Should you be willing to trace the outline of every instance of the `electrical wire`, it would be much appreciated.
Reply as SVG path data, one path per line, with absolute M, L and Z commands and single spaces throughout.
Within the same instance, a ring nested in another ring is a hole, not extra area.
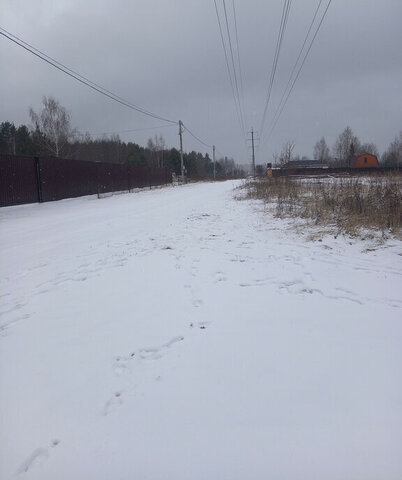
M 236 13 L 235 0 L 232 0 L 232 5 L 234 21 L 237 52 L 237 56 L 239 72 L 240 83 L 241 99 L 242 103 L 241 103 L 243 115 L 243 125 L 247 124 L 247 120 L 245 107 L 244 92 L 243 70 L 240 55 L 240 50 L 238 30 L 237 23 L 237 17 Z M 247 140 L 246 132 L 244 132 L 244 144 L 246 157 L 248 155 L 248 151 Z M 240 98 L 239 101 L 240 104 Z
M 215 9 L 219 28 L 221 39 L 223 49 L 227 68 L 230 83 L 236 112 L 239 123 L 240 128 L 244 134 L 244 130 L 242 126 L 241 115 L 240 116 L 239 106 L 237 100 L 231 71 L 228 58 L 228 55 L 224 39 L 223 31 L 218 8 L 216 0 L 214 0 Z
M 293 67 L 286 86 L 285 88 L 277 109 L 275 113 L 274 118 L 275 118 L 278 111 L 282 103 L 287 91 L 289 87 L 301 56 L 315 21 L 323 0 L 319 0 L 319 2 L 316 9 L 308 30 L 303 43 Z
M 240 83 L 241 96 L 244 121 L 246 123 L 245 107 L 244 94 L 244 87 L 243 74 L 242 65 L 240 57 L 240 53 L 239 40 L 237 22 L 237 18 L 235 4 L 235 0 L 232 0 L 232 4 L 234 20 L 235 30 L 235 34 L 237 50 L 237 55 L 239 71 Z
M 179 122 L 162 117 L 132 103 L 115 94 L 95 83 L 87 79 L 83 76 L 72 70 L 51 57 L 45 54 L 26 42 L 0 27 L 0 34 L 50 65 L 76 80 L 101 94 L 129 108 L 145 115 L 173 124 L 177 124 Z
M 213 146 L 208 144 L 204 142 L 193 133 L 190 131 L 186 125 L 182 124 L 185 130 L 195 139 L 200 143 L 208 148 L 213 148 Z
M 148 127 L 135 129 L 124 130 L 115 132 L 111 132 L 93 133 L 89 133 L 90 136 L 115 135 L 114 134 L 128 133 L 145 131 L 150 130 L 154 130 L 162 128 L 171 127 L 175 125 L 171 124 L 167 125 L 165 123 L 165 125 L 161 125 L 152 127 Z M 81 135 L 85 136 L 85 133 Z
M 229 45 L 233 71 L 233 75 L 234 79 L 238 105 L 239 105 L 241 123 L 242 125 L 242 130 L 245 137 L 245 127 L 242 109 L 241 105 L 239 89 L 235 64 L 233 50 L 229 25 L 225 0 L 223 0 L 223 4 L 225 20 Z
M 272 126 L 269 132 L 268 137 L 270 137 L 277 124 L 292 91 L 300 75 L 302 69 L 305 63 L 314 42 L 317 36 L 330 5 L 333 0 L 329 0 L 325 10 L 322 15 L 321 19 L 316 29 L 313 37 L 305 54 L 302 62 L 287 94 L 284 101 L 281 103 L 279 105 L 274 118 Z M 303 44 L 302 50 L 304 48 L 307 38 Z M 314 23 L 317 12 L 317 10 L 313 20 Z M 301 51 L 298 58 L 299 61 Z M 319 7 L 321 4 L 320 0 Z M 310 26 L 309 33 L 311 30 Z
M 216 154 L 217 152 L 219 156 L 220 154 L 221 159 L 222 158 L 226 157 L 216 148 Z
M 162 125 L 153 127 L 149 127 L 137 129 L 133 129 L 116 132 L 103 132 L 98 134 L 94 133 L 88 135 L 93 136 L 110 135 L 122 133 L 127 133 L 139 131 L 153 130 L 161 128 L 170 127 L 178 124 L 178 122 L 162 117 L 140 107 L 130 102 L 99 85 L 54 59 L 1 27 L 0 28 L 0 34 L 52 66 L 85 85 L 107 97 L 125 106 L 145 115 L 168 122 L 170 125 Z M 204 142 L 191 131 L 183 123 L 183 126 L 190 135 L 199 142 L 208 148 L 212 148 L 214 147 Z M 85 136 L 85 134 L 81 134 L 81 136 Z
M 260 129 L 260 134 L 262 138 L 263 135 L 264 127 L 268 108 L 271 96 L 276 73 L 279 58 L 284 36 L 292 0 L 285 0 L 283 5 L 281 21 L 279 30 L 277 40 L 274 57 L 269 83 L 266 100 L 263 113 Z

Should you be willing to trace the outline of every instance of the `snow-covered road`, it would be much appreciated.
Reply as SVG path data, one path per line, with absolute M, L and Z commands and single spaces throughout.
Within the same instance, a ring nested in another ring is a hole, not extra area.
M 286 228 L 287 222 L 264 215 L 255 203 L 233 199 L 234 181 L 153 190 L 101 199 L 93 197 L 6 208 L 0 211 L 1 284 L 0 289 L 0 479 L 77 480 L 257 479 L 396 480 L 402 478 L 402 347 L 401 242 L 394 240 L 372 250 L 367 242 L 328 237 L 312 242 Z

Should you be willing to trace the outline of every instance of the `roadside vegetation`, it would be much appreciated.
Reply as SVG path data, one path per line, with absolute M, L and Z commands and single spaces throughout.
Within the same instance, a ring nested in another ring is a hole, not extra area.
M 261 200 L 272 207 L 274 215 L 281 218 L 297 217 L 311 221 L 314 225 L 333 227 L 340 233 L 345 233 L 351 235 L 361 235 L 364 230 L 372 230 L 386 234 L 401 237 L 402 217 L 402 175 L 397 173 L 380 175 L 348 177 L 348 178 L 311 178 L 290 177 L 258 178 L 247 181 L 242 187 L 245 191 L 245 198 Z
M 70 113 L 55 98 L 43 96 L 42 107 L 38 112 L 31 108 L 28 110 L 32 125 L 23 125 L 17 126 L 7 120 L 0 123 L 0 155 L 49 156 L 98 162 L 147 167 L 166 167 L 177 175 L 181 175 L 181 164 L 180 151 L 175 148 L 169 148 L 161 134 L 156 134 L 148 140 L 145 147 L 133 141 L 122 141 L 117 133 L 101 134 L 80 133 L 77 129 L 72 127 Z M 211 180 L 214 176 L 214 162 L 208 153 L 192 151 L 183 153 L 183 159 L 187 177 L 196 180 Z M 220 156 L 215 163 L 215 177 L 221 180 L 232 178 L 243 178 L 246 174 L 240 167 L 236 165 L 234 159 Z M 136 138 L 134 129 L 132 138 Z

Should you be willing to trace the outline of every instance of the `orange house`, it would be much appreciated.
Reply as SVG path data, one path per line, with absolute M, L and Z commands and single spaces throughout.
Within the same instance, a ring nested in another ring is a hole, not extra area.
M 360 155 L 353 158 L 351 162 L 351 166 L 354 167 L 378 167 L 379 165 L 378 159 L 375 155 L 367 153 L 365 153 Z

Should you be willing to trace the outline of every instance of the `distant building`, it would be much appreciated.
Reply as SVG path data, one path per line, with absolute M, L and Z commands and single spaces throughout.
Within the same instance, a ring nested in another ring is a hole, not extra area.
M 306 159 L 302 160 L 293 160 L 286 163 L 285 167 L 288 168 L 328 168 L 328 164 L 326 162 L 318 160 L 311 160 Z
M 378 159 L 375 155 L 367 153 L 365 153 L 354 157 L 351 161 L 351 167 L 378 167 L 379 165 Z

